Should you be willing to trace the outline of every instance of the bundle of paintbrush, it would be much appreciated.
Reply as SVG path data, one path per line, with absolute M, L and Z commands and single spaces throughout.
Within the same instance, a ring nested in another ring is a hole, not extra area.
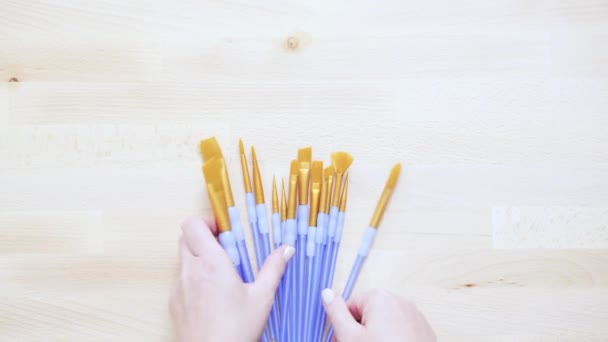
M 262 341 L 295 342 L 321 341 L 326 324 L 326 319 L 321 302 L 321 291 L 332 286 L 337 257 L 343 230 L 348 188 L 348 171 L 353 159 L 347 152 L 331 153 L 331 166 L 324 168 L 322 161 L 313 161 L 311 148 L 299 149 L 297 160 L 292 160 L 286 186 L 283 180 L 280 202 L 275 177 L 272 183 L 272 200 L 270 226 L 261 175 L 254 147 L 251 148 L 253 182 L 252 186 L 245 150 L 239 140 L 240 156 L 245 192 L 245 200 L 258 269 L 271 251 L 270 238 L 274 249 L 286 244 L 295 247 L 296 255 L 288 266 L 278 289 Z M 202 140 L 200 146 L 203 162 L 203 172 L 210 200 L 220 233 L 219 241 L 232 260 L 236 270 L 244 282 L 252 282 L 254 277 L 244 233 L 233 197 L 226 164 L 216 138 Z M 346 299 L 350 296 L 365 259 L 370 250 L 379 225 L 400 173 L 400 163 L 391 170 L 389 177 L 364 236 L 342 296 Z M 325 336 L 326 341 L 330 341 L 333 335 L 330 328 Z

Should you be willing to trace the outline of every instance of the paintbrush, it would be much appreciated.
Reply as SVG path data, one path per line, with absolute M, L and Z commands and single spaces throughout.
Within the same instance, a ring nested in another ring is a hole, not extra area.
M 322 288 L 323 270 L 324 261 L 328 258 L 326 251 L 327 239 L 328 216 L 330 205 L 334 171 L 332 166 L 328 166 L 324 171 L 324 180 L 321 189 L 321 195 L 318 218 L 317 231 L 315 235 L 316 249 L 316 255 L 313 275 L 314 279 L 313 306 L 312 334 L 311 336 L 313 341 L 317 341 L 321 338 L 322 328 L 320 327 L 322 319 L 321 314 L 323 310 L 320 300 L 320 292 Z
M 253 170 L 253 176 L 256 210 L 258 222 L 258 230 L 260 239 L 262 255 L 262 261 L 264 262 L 271 252 L 269 228 L 267 213 L 267 208 L 265 202 L 262 180 L 256 153 L 254 146 L 251 147 Z M 278 309 L 274 301 L 269 318 L 270 326 L 271 338 L 278 339 L 278 327 L 279 323 L 278 314 Z
M 332 164 L 335 174 L 335 180 L 334 182 L 335 188 L 333 192 L 327 232 L 328 240 L 327 249 L 328 247 L 327 255 L 331 258 L 326 258 L 326 262 L 324 263 L 322 284 L 323 288 L 328 288 L 332 287 L 333 275 L 332 269 L 336 262 L 334 255 L 337 255 L 337 251 L 333 250 L 338 248 L 340 244 L 331 243 L 334 239 L 336 231 L 338 214 L 339 212 L 339 200 L 341 192 L 341 187 L 343 175 L 345 174 L 352 163 L 353 159 L 351 155 L 345 152 L 336 152 L 331 154 Z
M 248 283 L 253 282 L 254 277 L 245 240 L 243 229 L 240 221 L 239 212 L 235 205 L 227 170 L 221 149 L 215 137 L 211 137 L 200 142 L 200 151 L 205 163 L 209 161 L 216 160 L 213 167 L 219 169 L 221 177 L 221 182 L 227 207 L 230 224 L 236 240 L 237 248 L 240 257 L 243 280 Z
M 272 213 L 271 215 L 272 233 L 274 249 L 279 249 L 282 243 L 281 228 L 281 218 L 280 213 L 278 193 L 276 183 L 276 178 L 277 177 L 273 176 L 272 183 Z M 273 308 L 277 307 L 280 308 L 282 288 L 281 286 L 284 281 L 282 279 L 277 290 L 275 301 Z M 278 309 L 275 309 L 277 316 L 277 322 L 276 327 L 277 331 L 275 336 L 275 340 L 279 339 L 278 333 L 280 322 L 278 318 Z
M 370 251 L 376 236 L 378 228 L 380 224 L 387 206 L 398 180 L 401 170 L 401 164 L 397 163 L 392 169 L 386 183 L 383 191 L 371 219 L 368 227 L 365 232 L 355 260 L 353 265 L 345 287 L 342 294 L 343 299 L 347 300 L 350 296 L 354 287 L 365 260 Z M 330 328 L 325 341 L 330 342 L 333 336 L 333 329 Z
M 245 195 L 248 217 L 252 234 L 258 270 L 261 267 L 263 262 L 259 232 L 255 201 L 255 195 L 251 183 L 247 160 L 243 143 L 241 139 L 239 139 L 239 145 L 240 159 L 245 191 Z
M 282 244 L 281 223 L 281 219 L 279 203 L 278 194 L 276 183 L 276 178 L 277 177 L 273 176 L 272 183 L 272 213 L 271 218 L 272 226 L 273 244 L 275 249 L 279 248 Z
M 280 228 L 281 242 L 282 244 L 286 243 L 285 223 L 287 216 L 287 203 L 284 180 L 282 179 L 281 185 L 282 185 L 281 193 L 280 212 Z M 280 308 L 284 308 L 283 304 L 285 300 L 285 288 L 287 281 L 287 273 L 285 272 L 279 285 L 279 296 Z M 282 320 L 278 320 L 280 324 L 287 324 L 287 322 L 283 322 Z M 281 328 L 280 331 L 281 334 Z
M 254 191 L 255 195 L 256 211 L 258 222 L 258 230 L 260 234 L 260 239 L 262 255 L 262 262 L 267 258 L 271 251 L 268 220 L 262 181 L 255 149 L 253 146 L 251 147 L 253 170 Z
M 298 341 L 292 338 L 297 336 L 295 332 L 296 323 L 295 314 L 296 303 L 295 298 L 296 269 L 294 264 L 290 263 L 286 268 L 286 272 L 283 301 L 281 309 L 281 337 L 280 341 Z M 290 167 L 289 187 L 285 225 L 284 243 L 295 248 L 297 232 L 296 212 L 297 202 L 297 193 L 299 166 L 298 160 L 292 160 Z
M 313 161 L 311 171 L 311 188 L 309 220 L 307 235 L 306 254 L 306 289 L 305 287 L 306 302 L 305 307 L 301 307 L 300 310 L 304 310 L 304 315 L 302 320 L 304 341 L 308 341 L 311 334 L 311 330 L 314 301 L 314 267 L 316 259 L 316 242 L 315 237 L 317 229 L 318 219 L 318 215 L 320 204 L 321 192 L 323 181 L 323 161 Z
M 298 176 L 299 194 L 298 192 L 299 204 L 297 214 L 297 230 L 296 269 L 297 274 L 295 287 L 297 302 L 296 320 L 299 324 L 295 327 L 297 336 L 303 336 L 303 309 L 305 305 L 305 261 L 306 241 L 308 228 L 309 208 L 308 202 L 309 196 L 309 187 L 312 150 L 309 146 L 298 150 L 299 172 Z
M 236 240 L 232 231 L 228 215 L 221 179 L 221 171 L 220 166 L 222 162 L 218 159 L 212 159 L 203 164 L 202 170 L 206 183 L 207 190 L 212 209 L 217 225 L 219 233 L 218 240 L 227 253 L 236 269 L 238 274 L 242 276 L 240 257 L 237 249 Z
M 280 208 L 281 218 L 281 235 L 282 243 L 285 243 L 286 234 L 285 227 L 286 229 L 286 224 L 285 224 L 287 217 L 287 203 L 284 178 L 283 180 L 282 178 L 282 191 Z
M 330 268 L 328 272 L 329 281 L 328 282 L 330 287 L 333 283 L 333 278 L 335 273 L 336 263 L 338 253 L 342 236 L 344 224 L 345 212 L 348 193 L 348 174 L 346 174 L 340 198 L 339 209 L 336 222 L 336 230 L 334 235 L 333 240 L 328 242 L 331 246 L 330 253 L 331 251 L 330 260 Z

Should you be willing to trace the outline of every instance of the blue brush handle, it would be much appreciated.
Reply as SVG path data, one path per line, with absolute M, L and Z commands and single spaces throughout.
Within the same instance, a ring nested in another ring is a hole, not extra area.
M 272 213 L 271 220 L 272 224 L 273 238 L 273 244 L 275 249 L 277 249 L 281 246 L 282 242 L 282 227 L 281 223 L 280 214 L 278 213 Z
M 323 268 L 325 257 L 325 252 L 327 240 L 328 213 L 319 212 L 317 221 L 318 225 L 315 237 L 315 241 L 316 245 L 315 250 L 315 261 L 313 273 L 313 292 L 312 297 L 313 303 L 312 310 L 311 334 L 310 336 L 312 341 L 318 341 L 320 338 L 319 334 L 321 333 L 322 328 L 319 327 L 321 323 L 321 313 L 322 307 L 320 297 L 320 293 L 322 288 Z
M 365 260 L 374 242 L 377 231 L 374 227 L 368 227 L 365 233 L 360 246 L 354 265 L 352 266 L 350 274 L 342 294 L 342 298 L 347 301 L 351 295 Z M 333 329 L 331 326 L 329 330 L 325 340 L 327 342 L 331 342 L 333 335 Z
M 245 194 L 245 197 L 247 206 L 248 216 L 253 238 L 256 260 L 257 265 L 258 269 L 261 268 L 263 261 L 262 257 L 263 253 L 261 249 L 260 236 L 258 225 L 258 221 L 255 202 L 254 194 L 251 192 Z
M 339 212 L 337 218 L 336 232 L 333 239 L 332 244 L 330 267 L 328 274 L 328 279 L 327 286 L 328 288 L 332 286 L 335 272 L 337 258 L 339 250 L 342 234 L 344 223 L 344 212 Z
M 364 256 L 358 255 L 353 266 L 346 285 L 342 294 L 342 298 L 345 300 L 348 300 L 354 288 L 357 279 L 361 270 L 366 257 Z M 331 342 L 333 335 L 333 327 L 330 326 L 327 336 L 325 340 L 327 342 Z
M 306 297 L 307 301 L 305 309 L 304 319 L 302 323 L 304 328 L 303 331 L 304 341 L 310 341 L 311 336 L 313 335 L 312 330 L 313 315 L 314 303 L 314 295 L 313 297 L 314 286 L 313 277 L 309 276 L 307 280 L 306 293 Z M 307 269 L 309 274 L 313 275 L 314 261 L 316 259 L 313 255 L 312 257 L 307 257 Z
M 258 230 L 260 234 L 260 239 L 262 246 L 262 250 L 263 254 L 262 258 L 264 262 L 271 252 L 270 239 L 268 220 L 267 213 L 267 208 L 264 203 L 256 204 L 256 212 L 258 220 Z M 269 324 L 270 328 L 270 337 L 274 339 L 278 339 L 278 328 L 279 322 L 278 313 L 278 309 L 276 305 L 276 300 L 274 300 L 272 308 L 270 314 Z
M 338 218 L 339 212 L 338 208 L 334 206 L 330 209 L 330 213 L 328 218 L 327 239 L 327 251 L 323 267 L 323 271 L 322 288 L 331 288 L 330 276 L 330 272 L 333 266 L 335 270 L 335 262 L 336 260 L 332 258 L 333 254 L 334 244 L 332 243 L 335 239 L 337 228 Z
M 281 281 L 279 285 L 278 294 L 279 302 L 280 306 L 278 307 L 282 308 L 282 304 L 284 300 L 285 296 L 284 298 L 285 285 L 287 281 L 286 278 L 286 273 L 285 271 Z M 284 234 L 283 234 L 285 230 L 285 221 L 280 221 L 281 230 L 282 234 L 281 233 L 282 239 L 282 243 L 286 243 Z M 281 320 L 280 323 L 282 322 Z
M 312 334 L 312 340 L 317 342 L 320 338 L 320 333 L 322 333 L 323 327 L 321 326 L 322 318 L 321 314 L 323 310 L 320 297 L 320 293 L 322 289 L 322 272 L 323 262 L 326 257 L 325 255 L 326 245 L 320 242 L 316 247 L 316 254 L 313 275 L 314 291 L 312 296 L 313 300 Z
M 281 342 L 285 341 L 289 341 L 289 336 L 291 331 L 289 322 L 291 322 L 289 312 L 289 308 L 291 293 L 291 286 L 289 286 L 289 281 L 292 277 L 293 269 L 289 267 L 286 271 L 285 276 L 288 285 L 285 288 L 283 300 L 281 307 L 281 320 L 282 324 L 280 328 L 280 340 Z
M 280 313 L 281 328 L 280 335 L 281 337 L 280 342 L 285 342 L 292 341 L 291 335 L 295 335 L 294 330 L 295 316 L 293 311 L 295 300 L 295 294 L 293 290 L 295 282 L 296 269 L 294 263 L 289 263 L 287 266 L 284 278 L 282 300 Z M 287 219 L 284 224 L 285 228 L 284 243 L 292 247 L 295 247 L 297 234 L 297 223 L 295 219 Z
M 240 240 L 242 241 L 237 241 L 237 249 L 241 260 L 246 260 L 246 262 L 241 262 L 241 271 L 242 269 L 241 276 L 242 280 L 246 283 L 252 283 L 254 280 L 254 276 L 249 260 L 248 252 L 246 244 L 244 240 Z
M 303 336 L 304 324 L 303 315 L 304 317 L 305 299 L 305 287 L 306 283 L 305 264 L 305 255 L 308 226 L 308 205 L 298 205 L 298 220 L 297 218 L 298 229 L 296 254 L 297 258 L 297 274 L 295 287 L 296 299 L 296 305 L 294 306 L 296 313 L 296 327 L 295 325 L 296 336 Z
M 332 207 L 328 219 L 328 228 L 327 230 L 328 236 L 325 254 L 322 284 L 323 289 L 332 287 L 336 264 L 338 254 L 341 240 L 344 222 L 344 212 L 339 212 L 338 207 Z M 321 331 L 317 339 L 321 341 L 321 336 L 326 323 L 326 313 L 320 304 L 320 316 L 318 325 L 320 326 L 319 330 Z
M 304 341 L 309 341 L 311 336 L 312 323 L 313 317 L 314 299 L 313 295 L 314 287 L 313 279 L 314 275 L 314 266 L 316 258 L 316 247 L 315 238 L 318 228 L 313 226 L 309 226 L 307 234 L 306 257 L 306 287 L 304 292 L 306 301 L 305 306 L 301 308 L 304 312 L 302 323 L 302 333 L 304 337 Z
M 315 261 L 315 279 L 314 281 L 315 285 L 314 296 L 313 326 L 313 330 L 312 341 L 318 341 L 322 337 L 318 336 L 323 332 L 323 328 L 321 325 L 323 322 L 323 306 L 321 302 L 321 291 L 323 288 L 323 281 L 322 283 L 323 275 L 323 263 L 327 256 L 326 257 L 327 248 L 325 244 L 317 244 L 317 257 Z
M 243 229 L 241 225 L 238 209 L 234 206 L 228 208 L 228 212 L 232 231 L 234 235 L 236 241 L 236 245 L 240 260 L 242 272 L 242 280 L 248 283 L 253 282 L 254 277 L 245 240 Z

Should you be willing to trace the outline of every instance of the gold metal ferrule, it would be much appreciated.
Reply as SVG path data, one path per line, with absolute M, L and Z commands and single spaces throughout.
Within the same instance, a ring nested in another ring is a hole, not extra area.
M 272 184 L 272 213 L 278 213 L 280 212 L 278 195 L 276 183 L 276 179 L 273 175 Z
M 340 204 L 339 211 L 341 212 L 345 212 L 347 202 L 348 192 L 348 174 L 347 174 L 344 181 L 344 184 L 340 200 Z

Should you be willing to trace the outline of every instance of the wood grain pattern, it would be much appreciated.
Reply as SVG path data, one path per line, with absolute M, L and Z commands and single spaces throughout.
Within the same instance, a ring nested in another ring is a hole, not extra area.
M 244 204 L 236 145 L 239 137 L 256 146 L 266 186 L 273 174 L 283 178 L 298 147 L 312 143 L 315 158 L 328 159 L 329 152 L 343 149 L 354 154 L 346 231 L 337 271 L 336 288 L 341 288 L 390 165 L 402 160 L 404 172 L 356 290 L 384 287 L 416 300 L 444 341 L 605 341 L 608 337 L 608 254 L 606 236 L 608 197 L 608 4 L 603 0 L 491 1 L 320 1 L 154 1 L 0 0 L 0 341 L 171 341 L 173 337 L 166 304 L 176 268 L 176 243 L 181 219 L 193 213 L 210 214 L 196 149 L 199 139 L 215 134 L 221 142 L 231 173 L 237 203 Z
M 501 248 L 608 248 L 608 208 L 553 207 L 498 207 L 493 209 L 494 247 Z
M 37 212 L 27 211 L 25 212 L 0 212 L 0 226 L 4 228 L 0 232 L 0 254 L 50 254 L 77 253 L 103 253 L 103 218 L 100 212 Z

